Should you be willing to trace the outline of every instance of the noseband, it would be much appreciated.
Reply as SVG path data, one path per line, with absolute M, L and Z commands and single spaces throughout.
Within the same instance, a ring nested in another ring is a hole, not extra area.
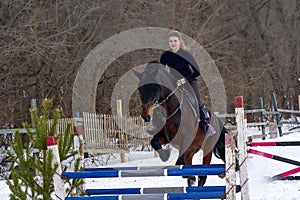
M 154 102 L 154 104 L 158 101 L 154 100 L 153 101 L 143 104 L 141 105 L 143 106 L 141 106 L 143 110 L 147 108 L 148 108 L 148 106 Z

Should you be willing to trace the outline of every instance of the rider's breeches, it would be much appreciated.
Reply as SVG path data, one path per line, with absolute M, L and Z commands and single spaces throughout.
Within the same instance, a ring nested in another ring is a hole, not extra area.
M 189 82 L 193 89 L 195 93 L 196 97 L 198 101 L 198 103 L 199 109 L 203 107 L 204 106 L 201 99 L 200 91 L 199 87 L 198 82 L 197 80 L 192 80 L 194 81 Z

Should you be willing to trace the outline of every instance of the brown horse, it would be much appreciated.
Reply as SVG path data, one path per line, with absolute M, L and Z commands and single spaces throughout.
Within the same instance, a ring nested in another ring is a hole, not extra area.
M 173 146 L 179 149 L 179 156 L 177 160 L 176 165 L 192 164 L 193 155 L 201 149 L 203 150 L 203 164 L 210 164 L 212 157 L 212 151 L 219 158 L 221 158 L 225 163 L 225 133 L 227 132 L 220 120 L 211 112 L 211 123 L 217 132 L 217 133 L 211 136 L 207 137 L 199 124 L 199 118 L 197 102 L 192 94 L 192 90 L 187 84 L 183 85 L 177 85 L 174 77 L 160 64 L 156 62 L 151 62 L 144 68 L 146 69 L 142 72 L 133 71 L 139 80 L 139 87 L 138 89 L 142 106 L 141 116 L 145 122 L 152 122 L 152 124 L 155 128 L 155 133 L 151 141 L 151 145 L 158 153 L 162 161 L 168 160 L 170 153 L 170 149 L 165 149 L 161 146 L 169 143 Z M 207 176 L 198 176 L 198 186 L 202 186 L 205 184 Z M 188 177 L 188 186 L 196 184 L 196 177 L 190 176 L 192 177 Z

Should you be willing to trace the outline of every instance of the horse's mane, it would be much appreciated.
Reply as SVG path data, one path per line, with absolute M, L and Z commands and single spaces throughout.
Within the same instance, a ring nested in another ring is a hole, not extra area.
M 171 74 L 167 69 L 167 67 L 161 64 L 159 61 L 155 60 L 156 61 L 152 61 L 147 64 L 144 71 L 146 76 L 154 78 L 151 80 L 155 80 L 157 84 L 163 85 L 171 90 L 175 89 L 176 85 L 176 81 L 179 79 L 173 75 L 174 73 Z

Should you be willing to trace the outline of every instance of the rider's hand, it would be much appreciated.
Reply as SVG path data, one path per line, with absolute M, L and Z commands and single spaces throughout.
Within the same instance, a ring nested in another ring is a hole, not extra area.
M 185 78 L 181 78 L 183 79 L 179 79 L 177 82 L 177 86 L 179 86 L 185 84 L 186 82 Z

